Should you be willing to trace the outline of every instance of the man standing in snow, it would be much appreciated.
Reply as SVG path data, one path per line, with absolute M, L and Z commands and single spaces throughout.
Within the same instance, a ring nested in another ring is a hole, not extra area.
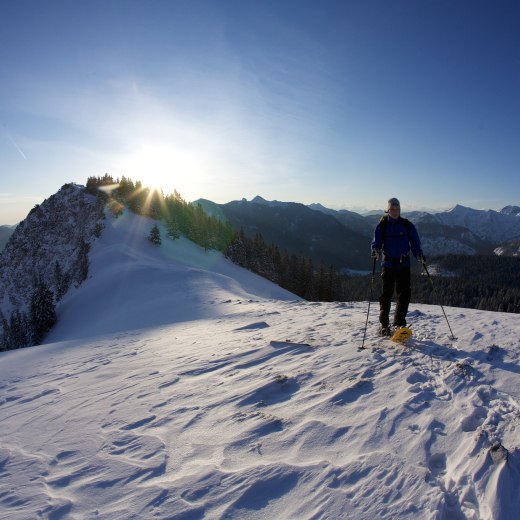
M 398 199 L 392 197 L 388 202 L 386 214 L 382 217 L 375 230 L 371 246 L 373 259 L 382 258 L 382 292 L 379 299 L 380 305 L 380 314 L 379 318 L 381 329 L 381 335 L 386 336 L 393 335 L 389 323 L 389 316 L 391 305 L 391 301 L 395 288 L 397 296 L 397 302 L 393 322 L 394 327 L 401 327 L 406 326 L 406 317 L 411 296 L 410 257 L 410 252 L 420 261 L 425 261 L 421 248 L 420 238 L 414 225 L 407 219 L 400 217 L 400 203 Z

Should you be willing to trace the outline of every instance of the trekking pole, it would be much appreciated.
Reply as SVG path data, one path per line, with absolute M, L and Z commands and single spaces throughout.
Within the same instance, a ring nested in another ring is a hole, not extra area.
M 423 266 L 429 280 L 432 287 L 434 290 L 434 286 L 433 281 L 427 268 L 426 261 L 422 258 L 421 257 L 421 262 Z M 450 325 L 446 314 L 444 308 L 442 304 L 439 304 L 443 312 L 444 316 L 446 320 L 451 334 L 451 338 L 452 340 L 456 340 L 457 339 L 454 335 Z
M 365 326 L 363 338 L 362 345 L 359 349 L 364 349 L 365 347 L 364 346 L 368 323 L 370 309 L 371 301 L 373 298 L 373 289 L 375 274 L 377 256 L 373 256 L 373 265 L 371 281 L 370 286 L 370 297 L 368 305 L 368 309 L 367 314 Z

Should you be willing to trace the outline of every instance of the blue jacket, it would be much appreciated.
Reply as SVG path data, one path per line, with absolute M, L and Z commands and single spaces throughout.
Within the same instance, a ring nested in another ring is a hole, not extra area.
M 381 251 L 383 255 L 382 265 L 385 267 L 392 267 L 397 268 L 410 266 L 410 250 L 416 259 L 419 254 L 422 254 L 420 238 L 414 225 L 410 222 L 400 217 L 396 220 L 387 215 L 382 218 L 375 230 L 371 246 L 373 250 Z

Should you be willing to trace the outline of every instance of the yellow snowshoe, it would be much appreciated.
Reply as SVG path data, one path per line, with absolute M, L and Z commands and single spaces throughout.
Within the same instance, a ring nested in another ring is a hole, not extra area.
M 401 343 L 405 343 L 412 335 L 412 331 L 410 328 L 406 327 L 399 327 L 391 337 L 390 339 L 395 342 Z

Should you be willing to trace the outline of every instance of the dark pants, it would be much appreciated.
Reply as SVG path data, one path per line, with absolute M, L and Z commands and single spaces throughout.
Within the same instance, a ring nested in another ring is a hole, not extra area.
M 392 298 L 395 287 L 397 298 L 397 302 L 394 316 L 393 325 L 398 326 L 406 326 L 406 317 L 411 296 L 411 288 L 410 267 L 400 268 L 395 268 L 383 267 L 381 276 L 382 278 L 382 293 L 380 297 L 380 323 L 384 326 L 389 325 L 389 316 Z

